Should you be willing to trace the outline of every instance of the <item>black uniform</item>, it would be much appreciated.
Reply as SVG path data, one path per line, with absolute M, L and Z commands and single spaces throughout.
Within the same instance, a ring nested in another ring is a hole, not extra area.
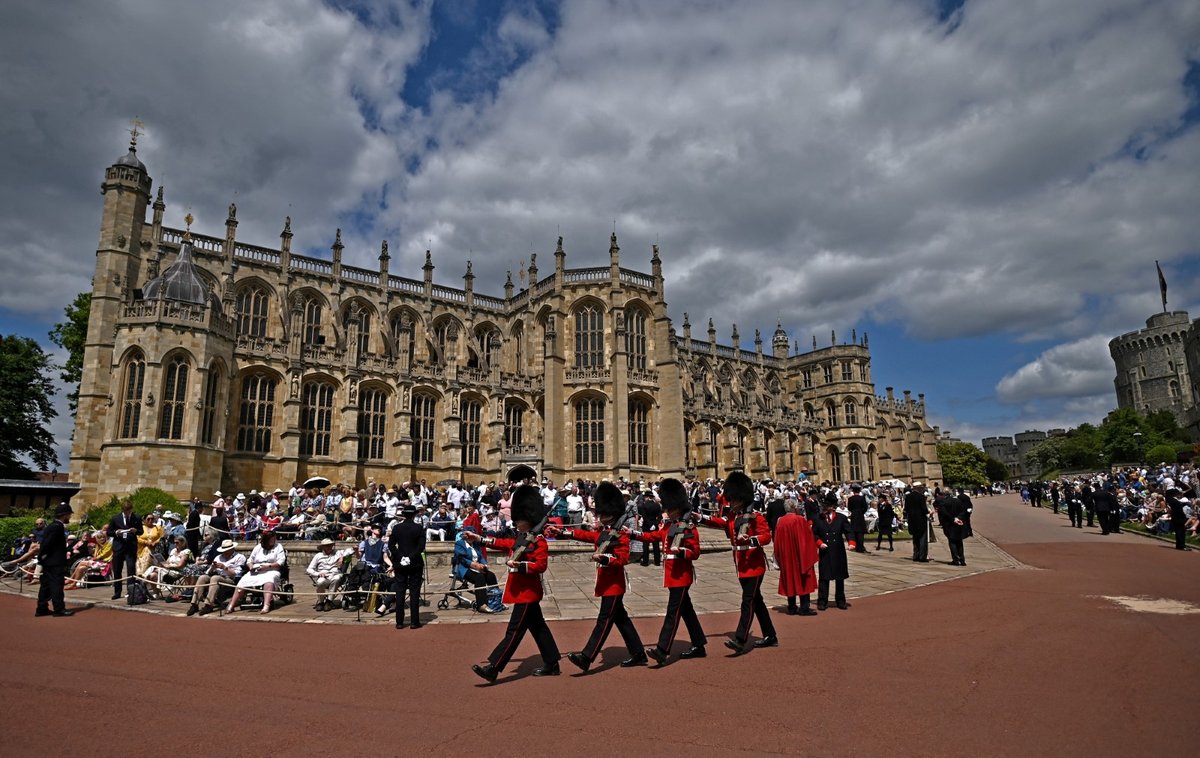
M 894 551 L 893 540 L 893 524 L 896 514 L 894 508 L 890 502 L 885 502 L 878 506 L 877 535 L 877 541 L 876 550 L 880 549 L 883 537 L 886 535 L 889 543 L 889 551 Z
M 1055 482 L 1050 485 L 1050 495 L 1052 503 L 1053 511 L 1055 514 L 1059 514 L 1060 498 L 1060 491 L 1057 482 Z
M 647 495 L 642 495 L 639 499 L 637 510 L 640 518 L 641 531 L 655 531 L 661 523 L 663 514 L 662 507 L 656 499 Z M 648 542 L 643 541 L 642 545 L 641 566 L 649 566 L 651 550 L 653 553 L 655 566 L 661 566 L 661 545 L 656 539 Z
M 928 561 L 928 512 L 924 494 L 915 490 L 911 490 L 904 496 L 904 511 L 913 543 L 913 560 L 920 562 Z
M 828 606 L 830 582 L 835 582 L 835 601 L 838 608 L 843 609 L 847 607 L 844 581 L 849 576 L 846 543 L 850 536 L 850 525 L 846 517 L 835 511 L 821 514 L 811 525 L 819 547 L 819 571 L 818 610 L 825 610 Z
M 1082 487 L 1080 495 L 1084 509 L 1086 513 L 1087 523 L 1088 528 L 1094 526 L 1095 509 L 1094 494 L 1092 488 L 1086 484 Z
M 1113 524 L 1113 517 L 1115 513 L 1119 520 L 1119 506 L 1114 494 L 1110 490 L 1100 489 L 1093 496 L 1093 504 L 1102 534 L 1106 535 L 1115 530 Z
M 127 583 L 132 588 L 136 578 L 136 562 L 138 543 L 137 537 L 143 533 L 143 526 L 141 518 L 131 511 L 127 515 L 122 511 L 113 516 L 107 528 L 108 535 L 113 546 L 112 559 L 113 599 L 119 599 L 122 593 L 121 582 L 123 570 L 128 572 Z M 127 534 L 124 530 L 131 530 Z
M 866 519 L 866 513 L 868 506 L 866 498 L 859 493 L 855 493 L 847 499 L 847 506 L 850 516 L 850 522 L 851 539 L 855 544 L 855 552 L 866 553 L 865 540 L 867 528 Z
M 395 577 L 394 584 L 395 624 L 397 628 L 404 626 L 405 612 L 405 594 L 408 593 L 408 602 L 411 613 L 411 627 L 416 628 L 420 626 L 419 608 L 423 575 L 423 554 L 426 548 L 426 537 L 425 530 L 411 518 L 406 518 L 394 526 L 389 538 L 388 547 Z
M 43 616 L 51 613 L 50 606 L 53 605 L 53 613 L 60 615 L 65 614 L 64 585 L 67 569 L 67 557 L 66 528 L 60 520 L 56 519 L 48 524 L 43 533 L 38 552 L 38 561 L 42 568 L 41 583 L 39 588 L 36 615 Z
M 1185 503 L 1175 489 L 1167 492 L 1167 503 L 1169 508 L 1171 524 L 1175 537 L 1175 549 L 1180 550 L 1188 550 L 1186 543 L 1186 516 L 1183 510 Z

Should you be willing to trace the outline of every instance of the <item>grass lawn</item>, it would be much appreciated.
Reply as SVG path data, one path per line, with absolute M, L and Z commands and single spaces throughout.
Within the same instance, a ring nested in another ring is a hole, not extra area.
M 1126 530 L 1147 535 L 1151 534 L 1150 530 L 1140 524 L 1128 523 L 1123 523 L 1121 526 L 1122 530 Z M 1188 535 L 1186 538 L 1186 544 L 1193 547 L 1200 547 L 1200 538 Z M 1174 538 L 1173 532 L 1166 535 L 1152 535 L 1173 542 Z

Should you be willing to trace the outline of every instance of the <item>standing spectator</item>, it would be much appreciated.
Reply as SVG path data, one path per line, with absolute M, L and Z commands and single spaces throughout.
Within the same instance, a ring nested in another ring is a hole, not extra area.
M 886 534 L 889 544 L 889 552 L 894 552 L 893 532 L 896 515 L 894 507 L 887 496 L 879 496 L 877 504 L 877 542 L 875 550 L 880 551 L 883 538 Z
M 199 500 L 194 499 L 190 504 L 185 523 L 185 535 L 188 547 L 194 556 L 199 556 L 200 546 L 202 536 L 200 532 L 201 523 L 200 504 Z
M 1183 551 L 1191 550 L 1186 545 L 1186 527 L 1187 515 L 1184 510 L 1188 502 L 1177 488 L 1172 487 L 1165 492 L 1170 518 L 1170 522 L 1175 538 L 1175 549 Z
M 862 486 L 854 483 L 851 487 L 852 494 L 847 501 L 847 507 L 849 514 L 851 537 L 855 552 L 866 553 L 865 541 L 867 529 L 866 516 L 868 505 L 867 499 L 862 495 Z
M 657 498 L 648 486 L 639 495 L 637 509 L 640 519 L 640 530 L 644 532 L 657 530 L 662 522 L 662 508 Z M 643 541 L 640 565 L 649 566 L 651 552 L 653 552 L 654 566 L 661 566 L 661 541 L 656 539 L 648 542 Z
M 947 490 L 935 504 L 939 515 L 939 519 L 943 532 L 947 539 L 951 557 L 951 565 L 966 566 L 964 547 L 966 506 L 959 499 Z
M 811 607 L 811 593 L 819 587 L 815 567 L 819 560 L 819 553 L 811 524 L 801 515 L 802 507 L 796 499 L 789 498 L 784 501 L 785 514 L 778 519 L 774 535 L 774 557 L 779 566 L 780 574 L 778 593 L 787 597 L 787 614 L 810 616 L 817 614 Z
M 124 572 L 129 587 L 132 587 L 137 575 L 138 538 L 143 532 L 142 520 L 133 512 L 133 505 L 130 499 L 122 501 L 122 510 L 111 519 L 106 529 L 113 545 L 113 594 L 112 599 L 119 599 L 122 595 L 121 580 Z
M 823 513 L 813 524 L 813 531 L 820 554 L 819 563 L 819 589 L 817 607 L 818 611 L 825 611 L 828 606 L 830 583 L 835 583 L 835 600 L 837 609 L 846 610 L 849 606 L 845 593 L 845 579 L 849 577 L 846 543 L 850 536 L 850 528 L 848 518 L 836 511 L 837 497 L 830 493 L 823 502 Z
M 914 482 L 911 489 L 904 496 L 904 511 L 908 530 L 912 536 L 913 548 L 913 562 L 928 562 L 928 538 L 929 516 L 922 482 Z
M 72 515 L 72 509 L 68 504 L 62 503 L 55 509 L 54 518 L 44 530 L 41 541 L 36 546 L 42 573 L 35 616 L 48 616 L 69 617 L 74 613 L 65 608 L 64 585 L 67 569 L 67 548 L 65 524 Z

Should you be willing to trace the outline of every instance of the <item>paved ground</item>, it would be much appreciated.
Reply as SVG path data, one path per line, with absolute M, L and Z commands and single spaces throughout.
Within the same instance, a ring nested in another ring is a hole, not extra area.
M 1029 568 L 988 572 L 908 591 L 857 599 L 849 611 L 828 611 L 815 618 L 776 616 L 782 646 L 730 659 L 718 644 L 737 622 L 728 612 L 703 616 L 712 654 L 705 660 L 674 662 L 658 670 L 613 668 L 624 652 L 611 639 L 600 672 L 543 679 L 527 676 L 539 661 L 529 641 L 497 685 L 485 686 L 467 669 L 499 640 L 494 625 L 452 625 L 414 630 L 340 625 L 227 624 L 218 628 L 183 619 L 91 609 L 71 619 L 33 619 L 30 600 L 0 595 L 0 641 L 7 653 L 0 683 L 8 694 L 0 754 L 16 756 L 81 753 L 122 738 L 111 725 L 127 724 L 129 741 L 146 755 L 327 753 L 336 748 L 367 755 L 407 753 L 604 754 L 633 750 L 663 754 L 960 755 L 1194 755 L 1200 606 L 1200 553 L 1179 553 L 1158 542 L 1134 537 L 1102 537 L 1094 530 L 1069 530 L 1048 511 L 1028 508 L 1008 496 L 980 502 L 976 527 Z M 551 626 L 564 651 L 579 648 L 591 627 L 587 621 L 560 621 Z M 1173 600 L 1173 613 L 1136 611 L 1108 597 Z M 644 639 L 657 632 L 658 619 L 636 621 Z M 968 561 L 975 564 L 985 548 L 968 543 Z

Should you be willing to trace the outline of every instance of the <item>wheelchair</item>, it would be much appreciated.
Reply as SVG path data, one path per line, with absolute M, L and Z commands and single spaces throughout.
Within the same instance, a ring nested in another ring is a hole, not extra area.
M 290 566 L 285 562 L 280 569 L 280 582 L 273 592 L 271 610 L 295 603 L 294 587 L 290 581 Z M 261 607 L 263 600 L 263 591 L 259 588 L 247 588 L 239 604 L 238 609 Z

